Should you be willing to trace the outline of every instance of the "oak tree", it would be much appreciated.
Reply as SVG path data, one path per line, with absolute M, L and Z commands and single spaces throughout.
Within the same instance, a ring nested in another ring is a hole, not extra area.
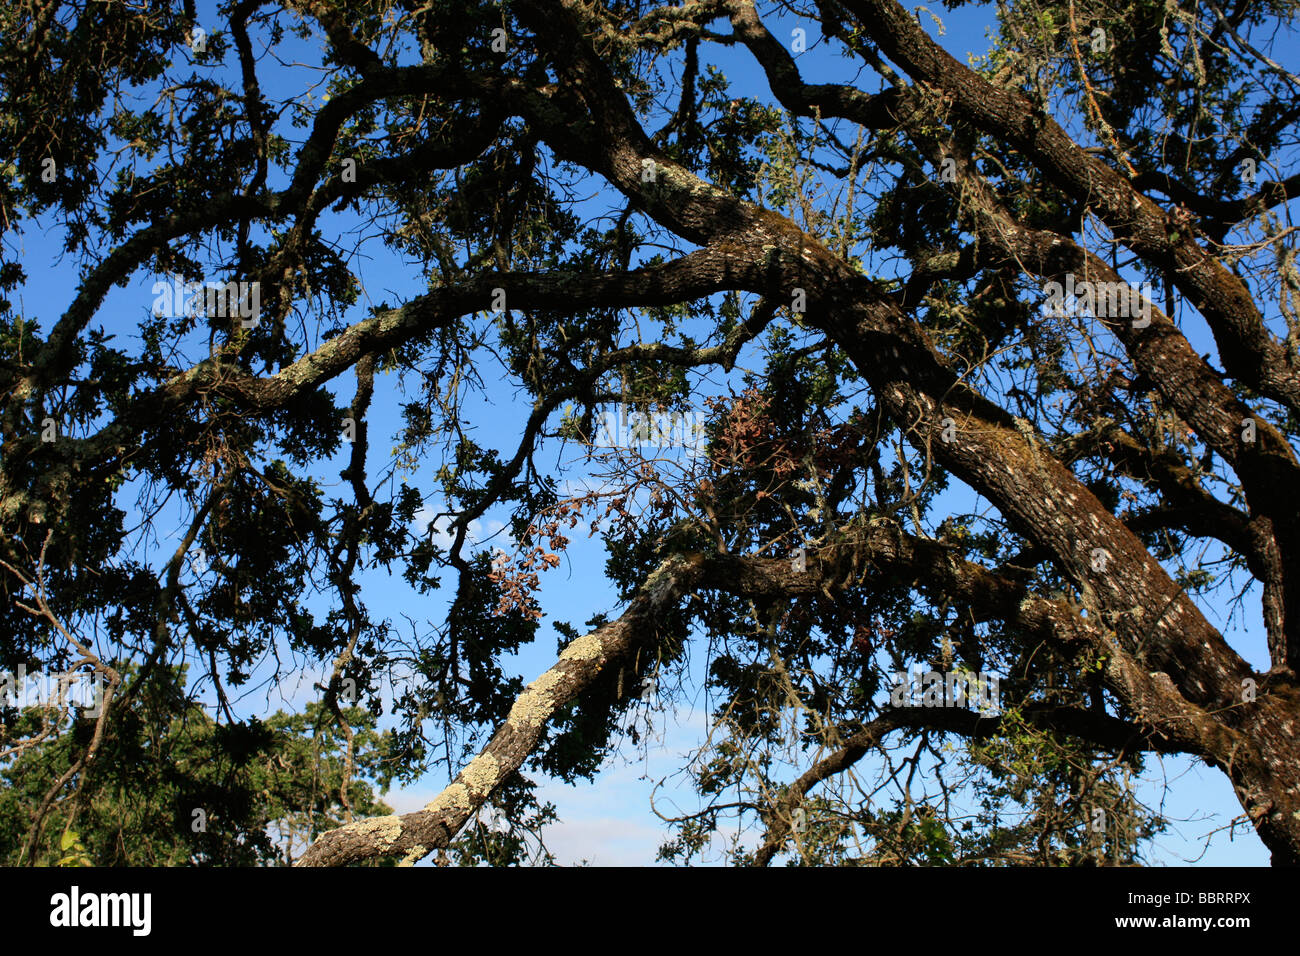
M 656 692 L 669 701 L 703 654 L 712 731 L 688 767 L 701 809 L 674 816 L 664 858 L 690 860 L 738 820 L 735 862 L 1132 863 L 1164 822 L 1133 787 L 1152 756 L 1186 754 L 1222 771 L 1275 863 L 1300 863 L 1300 461 L 1300 283 L 1291 215 L 1298 78 L 1285 63 L 1297 6 L 1293 1 L 1007 0 L 983 55 L 961 62 L 928 16 L 894 0 L 607 2 L 592 0 L 269 0 L 18 3 L 0 10 L 0 206 L 6 231 L 0 275 L 0 667 L 101 679 L 103 707 L 3 711 L 0 759 L 27 761 L 28 861 L 53 854 L 66 804 L 93 807 L 130 754 L 143 710 L 162 728 L 187 714 L 200 684 L 216 707 L 187 748 L 246 727 L 229 697 L 284 654 L 322 669 L 308 723 L 343 755 L 330 784 L 346 799 L 360 705 L 379 715 L 385 673 L 402 672 L 380 779 L 407 779 L 441 765 L 453 780 L 421 811 L 368 817 L 342 799 L 301 864 L 527 859 L 552 811 L 535 794 L 539 780 L 590 778 Z M 579 534 L 602 538 L 617 601 L 580 626 L 551 619 L 538 591 Z M 21 237 L 50 228 L 76 280 L 55 313 L 20 295 L 38 269 Z M 418 289 L 391 302 L 368 300 L 364 276 L 372 237 Z M 1257 669 L 1218 613 L 1232 601 L 1259 608 L 1269 666 Z M 561 639 L 556 663 L 526 686 L 506 660 L 554 630 Z M 378 598 L 376 575 L 447 608 L 425 626 Z M 493 448 L 473 429 L 483 398 L 511 399 L 510 442 Z M 475 845 L 464 828 L 491 806 L 507 821 Z M 499 515 L 510 540 L 482 547 L 477 530 Z

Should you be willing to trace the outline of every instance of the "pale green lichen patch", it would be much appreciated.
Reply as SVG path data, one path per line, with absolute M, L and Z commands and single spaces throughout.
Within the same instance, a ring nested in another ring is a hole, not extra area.
M 574 640 L 564 651 L 561 656 L 562 659 L 589 660 L 599 657 L 603 650 L 603 643 L 596 633 L 590 633 Z
M 648 576 L 642 586 L 642 590 L 649 596 L 651 601 L 656 604 L 661 603 L 665 598 L 668 591 L 672 586 L 675 580 L 675 570 L 666 565 L 661 565 Z
M 426 812 L 439 813 L 444 811 L 467 810 L 471 808 L 471 803 L 469 791 L 464 784 L 458 782 L 450 785 L 446 788 L 432 801 L 424 808 Z
M 551 702 L 548 696 L 530 694 L 523 697 L 513 706 L 508 719 L 509 723 L 517 727 L 524 727 L 537 725 L 543 722 L 549 717 L 551 710 Z
M 401 836 L 403 828 L 400 818 L 394 815 L 380 817 L 368 818 L 352 824 L 358 834 L 374 836 L 375 842 L 379 849 L 385 850 L 394 845 Z
M 544 673 L 527 687 L 521 699 L 534 695 L 544 695 L 561 681 L 562 675 L 553 669 Z
M 483 793 L 490 792 L 498 783 L 500 776 L 500 767 L 495 757 L 489 753 L 484 753 L 470 763 L 462 772 L 462 778 L 467 786 L 473 791 Z
M 411 867 L 422 858 L 428 851 L 427 847 L 422 844 L 417 844 L 405 855 L 398 865 L 402 867 Z
M 545 721 L 550 716 L 552 701 L 548 692 L 562 680 L 562 674 L 552 670 L 545 673 L 526 688 L 513 706 L 508 717 L 508 722 L 518 727 L 536 725 Z

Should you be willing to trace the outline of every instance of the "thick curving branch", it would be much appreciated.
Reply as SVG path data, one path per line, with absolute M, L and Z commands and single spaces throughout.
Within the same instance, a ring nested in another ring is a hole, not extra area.
M 700 582 L 704 562 L 700 557 L 672 557 L 663 562 L 638 589 L 626 611 L 618 619 L 569 643 L 555 665 L 526 687 L 485 749 L 425 808 L 414 813 L 366 819 L 333 830 L 320 837 L 296 863 L 300 866 L 336 866 L 382 856 L 401 856 L 406 865 L 412 864 L 447 844 L 509 774 L 515 773 L 540 742 L 546 724 L 559 710 L 584 692 L 603 670 L 633 660 L 637 650 L 654 644 L 657 620 Z

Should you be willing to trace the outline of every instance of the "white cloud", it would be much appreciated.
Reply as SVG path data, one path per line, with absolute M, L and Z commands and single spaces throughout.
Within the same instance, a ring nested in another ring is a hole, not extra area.
M 547 828 L 545 836 L 547 847 L 560 865 L 575 865 L 584 862 L 594 866 L 644 866 L 654 861 L 655 851 L 665 838 L 665 832 L 662 828 L 621 817 L 598 817 L 556 822 Z
M 545 843 L 559 865 L 571 866 L 586 862 L 594 866 L 645 866 L 655 864 L 657 849 L 671 836 L 667 827 L 651 810 L 650 795 L 656 783 L 680 769 L 688 753 L 701 741 L 708 724 L 707 716 L 698 708 L 686 708 L 675 716 L 657 710 L 650 745 L 643 755 L 627 744 L 623 757 L 613 757 L 591 782 L 581 781 L 572 786 L 552 779 L 540 779 L 537 798 L 555 805 L 559 819 L 545 828 Z M 422 809 L 442 791 L 446 779 L 439 774 L 431 774 L 405 788 L 388 792 L 383 798 L 399 815 Z M 658 803 L 663 811 L 677 811 L 679 801 L 689 806 L 695 799 L 682 779 L 670 780 L 658 791 Z M 430 865 L 430 857 L 420 865 Z
M 420 534 L 432 530 L 434 543 L 445 551 L 449 551 L 455 541 L 452 531 L 452 519 L 445 514 L 440 514 L 427 506 L 416 513 L 414 523 L 416 529 Z M 497 537 L 506 527 L 503 522 L 493 519 L 484 522 L 479 519 L 474 519 L 467 525 L 466 544 L 472 546 L 480 545 Z M 505 541 L 510 540 L 507 534 Z

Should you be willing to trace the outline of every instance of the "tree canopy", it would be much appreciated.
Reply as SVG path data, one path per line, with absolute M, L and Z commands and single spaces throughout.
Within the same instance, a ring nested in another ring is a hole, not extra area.
M 1136 862 L 1167 822 L 1134 788 L 1151 759 L 1186 754 L 1224 773 L 1274 863 L 1300 864 L 1300 322 L 1292 200 L 1298 194 L 1294 0 L 1004 0 L 983 53 L 962 63 L 944 44 L 942 18 L 979 9 L 958 0 L 932 11 L 891 1 L 243 0 L 222 3 L 17 1 L 0 10 L 0 257 L 0 671 L 64 679 L 40 700 L 0 699 L 0 848 L 9 863 L 548 863 L 541 781 L 589 779 L 637 727 L 648 696 L 680 701 L 694 666 L 704 675 L 711 731 L 684 769 L 700 809 L 670 818 L 662 859 L 691 862 L 722 838 L 734 863 L 1120 864 Z M 600 541 L 613 600 L 580 625 L 557 619 L 542 591 L 583 537 Z M 286 710 L 250 716 L 239 701 L 304 669 L 320 678 Z M 438 769 L 451 781 L 424 809 L 397 815 L 378 793 Z M 556 639 L 558 657 L 539 677 L 511 667 L 520 651 Z M 71 277 L 56 308 L 23 293 L 55 268 Z M 77 679 L 99 687 L 97 706 L 75 706 L 65 685 Z M 379 252 L 404 291 L 366 281 Z M 58 241 L 58 263 L 29 254 L 41 234 Z

